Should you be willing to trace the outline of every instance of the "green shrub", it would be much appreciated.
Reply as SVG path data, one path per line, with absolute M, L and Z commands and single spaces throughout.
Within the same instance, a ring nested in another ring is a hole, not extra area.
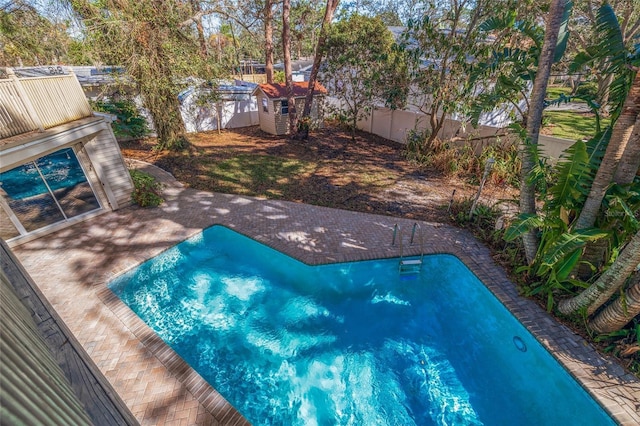
M 576 95 L 590 97 L 591 99 L 595 99 L 597 95 L 598 90 L 598 86 L 596 82 L 591 81 L 587 82 L 581 82 L 576 91 Z
M 129 172 L 134 184 L 134 190 L 132 193 L 132 198 L 135 203 L 142 207 L 157 207 L 164 201 L 161 195 L 161 184 L 155 180 L 155 178 L 149 174 L 132 168 Z
M 129 100 L 123 100 L 119 101 L 97 101 L 91 102 L 92 108 L 96 111 L 116 115 L 117 119 L 111 124 L 116 137 L 120 137 L 141 138 L 147 135 L 149 131 L 146 121 L 140 114 L 134 102 Z
M 526 261 L 524 257 L 524 249 L 520 240 L 509 242 L 505 241 L 503 237 L 510 218 L 500 206 L 504 203 L 515 203 L 517 206 L 517 200 L 503 200 L 491 205 L 487 205 L 481 202 L 477 203 L 474 212 L 473 217 L 469 217 L 470 209 L 473 203 L 473 198 L 463 198 L 465 199 L 453 201 L 449 207 L 450 217 L 457 226 L 468 229 L 479 239 L 493 249 L 494 255 L 494 259 L 500 263 L 512 267 L 515 265 L 521 265 Z

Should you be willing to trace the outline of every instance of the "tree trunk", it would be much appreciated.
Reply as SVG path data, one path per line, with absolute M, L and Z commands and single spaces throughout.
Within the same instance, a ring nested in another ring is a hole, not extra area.
M 327 0 L 327 3 L 324 16 L 322 23 L 319 37 L 315 49 L 314 61 L 311 70 L 308 84 L 308 88 L 302 113 L 302 119 L 310 116 L 316 82 L 323 55 L 323 51 L 326 40 L 326 33 L 333 17 L 333 15 L 339 3 L 339 0 Z M 308 135 L 308 129 L 302 128 L 298 136 L 302 139 L 306 139 Z
M 274 74 L 273 67 L 273 53 L 274 49 L 273 42 L 273 27 L 272 23 L 273 19 L 272 0 L 266 0 L 264 21 L 265 27 L 265 70 L 267 83 L 272 84 L 274 83 L 273 74 Z
M 289 135 L 294 135 L 296 132 L 296 127 L 297 121 L 295 100 L 293 88 L 291 54 L 290 18 L 290 0 L 283 0 L 283 26 L 282 35 L 284 58 L 284 63 L 285 79 L 288 104 L 289 130 Z
M 637 73 L 635 77 L 631 88 L 624 103 L 621 113 L 614 125 L 609 143 L 606 150 L 591 187 L 590 192 L 575 224 L 573 229 L 584 229 L 592 227 L 594 225 L 604 197 L 607 190 L 612 181 L 614 173 L 630 139 L 637 119 L 640 112 L 640 73 Z
M 620 185 L 624 185 L 632 183 L 640 168 L 640 115 L 637 116 L 634 129 L 623 153 L 613 178 L 614 182 Z
M 542 50 L 540 55 L 538 68 L 534 82 L 530 103 L 530 109 L 527 115 L 527 124 L 526 131 L 528 143 L 535 147 L 538 143 L 544 105 L 544 99 L 556 48 L 559 30 L 562 23 L 566 0 L 553 0 L 550 7 Z M 529 149 L 523 149 L 522 154 L 521 183 L 520 196 L 520 213 L 531 214 L 536 214 L 535 195 L 535 188 L 533 184 L 528 184 L 527 179 L 534 167 L 534 159 Z M 539 244 L 535 229 L 523 234 L 523 239 L 526 257 L 529 264 L 533 262 L 537 252 Z
M 600 334 L 604 333 L 608 333 L 619 330 L 631 321 L 636 315 L 640 314 L 640 272 L 638 272 L 633 282 L 626 291 L 623 297 L 618 298 L 598 314 L 594 319 L 590 321 L 588 325 L 591 329 Z
M 638 231 L 629 242 L 615 261 L 602 275 L 598 280 L 575 297 L 564 300 L 559 304 L 559 311 L 566 315 L 574 314 L 582 309 L 587 309 L 587 313 L 590 315 L 607 301 L 625 282 L 630 275 L 640 262 L 640 231 Z
M 200 47 L 200 56 L 203 58 L 207 58 L 208 54 L 207 44 L 205 39 L 203 26 L 201 17 L 198 17 L 195 21 L 196 25 L 198 42 Z M 195 0 L 190 0 L 192 11 L 194 15 L 199 16 L 198 13 L 202 11 L 200 2 Z

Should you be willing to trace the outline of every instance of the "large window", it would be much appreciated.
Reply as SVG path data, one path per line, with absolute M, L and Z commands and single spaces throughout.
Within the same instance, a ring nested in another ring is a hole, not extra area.
M 1 216 L 10 218 L 13 226 L 0 227 L 0 237 L 7 239 L 15 237 L 15 229 L 22 235 L 47 226 L 73 218 L 101 208 L 72 148 L 65 148 L 0 174 L 0 194 L 3 198 L 0 208 L 4 210 Z

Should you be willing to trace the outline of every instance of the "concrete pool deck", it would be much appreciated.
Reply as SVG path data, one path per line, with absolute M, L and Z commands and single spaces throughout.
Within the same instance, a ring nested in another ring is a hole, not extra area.
M 186 188 L 158 169 L 147 165 L 137 165 L 157 176 L 165 183 L 165 204 L 155 209 L 128 208 L 107 213 L 14 248 L 14 252 L 40 289 L 140 423 L 144 425 L 235 425 L 249 423 L 106 288 L 106 283 L 116 276 L 209 226 L 219 223 L 309 264 L 317 264 L 399 256 L 398 248 L 390 246 L 394 224 L 399 224 L 405 231 L 405 238 L 414 221 L 280 201 L 204 192 Z M 583 339 L 555 321 L 534 303 L 519 296 L 503 269 L 494 263 L 488 250 L 465 231 L 444 225 L 419 222 L 425 234 L 425 253 L 451 253 L 461 259 L 608 411 L 620 425 L 640 425 L 640 381 L 610 360 L 602 357 Z

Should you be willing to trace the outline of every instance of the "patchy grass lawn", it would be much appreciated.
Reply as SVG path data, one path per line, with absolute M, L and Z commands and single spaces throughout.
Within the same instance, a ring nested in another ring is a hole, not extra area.
M 585 139 L 589 139 L 594 136 L 596 129 L 596 119 L 594 114 L 588 113 L 569 111 L 550 111 L 548 110 L 544 112 L 543 119 L 544 126 L 543 133 L 549 135 L 572 140 Z M 602 119 L 600 124 L 602 128 L 609 124 L 610 119 Z
M 546 92 L 546 99 L 550 100 L 551 99 L 555 99 L 559 98 L 561 94 L 564 94 L 565 96 L 569 96 L 571 92 L 571 88 L 570 87 L 562 86 L 548 86 Z M 580 102 L 584 102 L 582 101 L 577 101 Z
M 257 127 L 252 127 L 189 135 L 190 147 L 180 152 L 153 151 L 154 139 L 120 142 L 124 156 L 149 162 L 169 171 L 180 181 L 195 189 L 293 201 L 357 211 L 442 222 L 450 222 L 447 206 L 455 189 L 456 200 L 474 196 L 478 187 L 456 178 L 449 178 L 404 159 L 403 145 L 363 132 L 358 132 L 354 141 L 349 133 L 333 128 L 314 132 L 307 141 L 294 141 L 265 134 Z M 499 186 L 487 185 L 483 193 L 488 198 L 514 198 L 515 190 L 504 185 Z

